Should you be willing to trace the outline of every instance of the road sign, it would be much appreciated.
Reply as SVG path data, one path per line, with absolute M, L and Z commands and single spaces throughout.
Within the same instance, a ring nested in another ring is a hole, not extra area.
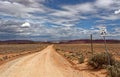
M 101 36 L 106 36 L 107 35 L 107 31 L 106 27 L 102 27 L 101 29 L 100 27 L 100 32 Z

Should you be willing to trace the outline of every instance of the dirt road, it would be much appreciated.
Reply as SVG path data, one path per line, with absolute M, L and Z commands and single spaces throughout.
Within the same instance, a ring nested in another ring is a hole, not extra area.
M 43 50 L 39 52 L 29 55 L 16 59 L 5 64 L 1 66 L 0 67 L 0 77 L 83 77 L 81 73 L 77 70 L 75 70 L 72 66 L 65 58 L 60 55 L 54 50 L 53 45 L 52 45 L 50 46 L 49 46 Z

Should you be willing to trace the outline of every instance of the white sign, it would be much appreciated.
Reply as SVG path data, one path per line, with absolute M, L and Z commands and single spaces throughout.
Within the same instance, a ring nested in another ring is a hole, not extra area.
M 107 32 L 107 31 L 106 27 L 102 27 L 101 29 L 100 27 L 100 32 L 101 36 L 106 36 Z

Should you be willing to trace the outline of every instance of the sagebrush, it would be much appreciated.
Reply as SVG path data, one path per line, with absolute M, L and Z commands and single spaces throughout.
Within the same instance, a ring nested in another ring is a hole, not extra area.
M 116 62 L 112 65 L 107 66 L 108 74 L 109 77 L 120 77 L 120 61 L 114 61 Z
M 114 59 L 112 55 L 113 54 L 103 52 L 101 53 L 97 53 L 91 56 L 88 61 L 88 64 L 94 68 L 101 68 L 106 65 L 110 65 L 114 64 Z M 108 57 L 109 59 L 110 62 L 108 62 Z

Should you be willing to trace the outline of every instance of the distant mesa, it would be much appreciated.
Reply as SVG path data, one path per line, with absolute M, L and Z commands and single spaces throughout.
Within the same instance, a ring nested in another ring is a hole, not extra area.
M 35 43 L 34 41 L 28 40 L 7 40 L 5 41 L 0 41 L 0 44 L 24 44 Z
M 38 43 L 42 44 L 40 43 L 45 44 L 78 44 L 87 43 L 91 43 L 91 41 L 92 40 L 86 39 L 79 39 L 77 40 L 67 40 L 53 41 L 45 41 L 47 42 L 39 41 L 25 40 L 12 40 L 0 41 L 0 44 L 38 44 L 36 43 L 40 44 Z M 106 40 L 108 44 L 109 43 L 120 43 L 120 40 L 108 39 L 110 40 Z M 92 42 L 95 43 L 104 43 L 104 40 L 100 39 L 96 39 L 98 40 L 93 40 Z
M 74 40 L 62 41 L 59 43 L 66 44 L 74 44 L 87 43 L 91 43 L 91 41 L 92 40 L 86 39 L 80 39 L 78 40 Z M 106 40 L 108 44 L 109 43 L 120 43 L 120 40 L 116 40 L 110 39 L 111 40 Z M 98 40 L 93 40 L 92 42 L 95 43 L 104 43 L 104 40 L 100 39 L 96 39 Z

